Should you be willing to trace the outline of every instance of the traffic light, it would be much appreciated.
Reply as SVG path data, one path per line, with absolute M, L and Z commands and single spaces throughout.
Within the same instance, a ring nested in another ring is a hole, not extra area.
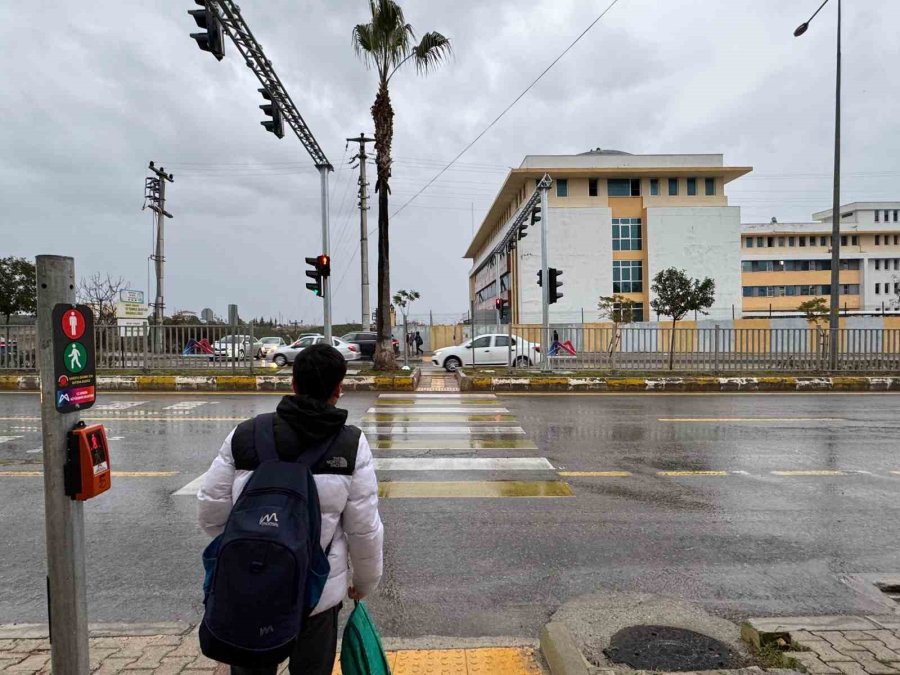
M 517 240 L 520 240 L 527 236 L 526 230 L 529 225 L 524 221 L 518 225 L 518 229 L 517 236 Z
M 306 283 L 306 287 L 318 296 L 322 296 L 323 291 L 322 282 L 322 275 L 320 269 L 320 265 L 319 261 L 322 256 L 316 257 L 306 257 L 304 261 L 314 269 L 306 271 L 306 276 L 311 278 L 315 281 Z
M 549 304 L 554 304 L 564 295 L 557 290 L 562 287 L 563 283 L 559 279 L 563 274 L 562 270 L 554 268 L 548 268 L 548 275 L 550 287 L 549 288 Z
M 260 124 L 268 131 L 272 133 L 279 139 L 284 137 L 284 126 L 281 111 L 277 105 L 273 102 L 271 94 L 266 88 L 259 88 L 258 91 L 269 103 L 258 106 L 265 114 L 273 119 L 261 121 Z
M 316 265 L 319 272 L 322 277 L 330 277 L 330 256 L 323 254 L 317 257 L 316 260 L 317 261 Z
M 191 33 L 190 37 L 196 40 L 200 49 L 212 53 L 217 60 L 221 61 L 224 56 L 224 31 L 213 11 L 207 7 L 206 0 L 195 0 L 195 3 L 204 9 L 191 10 L 187 11 L 194 19 L 196 23 L 205 32 Z
M 537 275 L 538 279 L 537 284 L 540 287 L 542 287 L 542 280 L 543 282 L 542 275 L 542 270 L 537 270 Z
M 536 225 L 540 222 L 542 218 L 541 207 L 539 204 L 535 204 L 535 205 L 532 209 L 530 223 L 532 226 Z
M 495 301 L 495 309 L 502 314 L 504 310 L 508 305 L 508 300 L 503 299 L 498 297 Z

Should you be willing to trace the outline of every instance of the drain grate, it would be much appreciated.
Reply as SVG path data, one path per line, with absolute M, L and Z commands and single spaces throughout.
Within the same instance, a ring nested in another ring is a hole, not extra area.
M 876 582 L 876 587 L 884 594 L 890 598 L 896 603 L 900 603 L 900 583 L 894 583 Z
M 672 671 L 696 671 L 737 668 L 741 667 L 740 657 L 724 643 L 696 632 L 684 629 L 665 626 L 642 625 L 622 629 L 614 635 L 604 653 L 612 662 L 624 664 L 639 670 Z

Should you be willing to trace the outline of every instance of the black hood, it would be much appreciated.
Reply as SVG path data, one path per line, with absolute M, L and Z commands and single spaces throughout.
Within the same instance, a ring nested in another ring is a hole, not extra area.
M 317 444 L 333 436 L 345 425 L 348 415 L 347 411 L 306 395 L 290 395 L 282 398 L 276 409 L 277 415 L 286 422 L 297 435 L 302 444 Z

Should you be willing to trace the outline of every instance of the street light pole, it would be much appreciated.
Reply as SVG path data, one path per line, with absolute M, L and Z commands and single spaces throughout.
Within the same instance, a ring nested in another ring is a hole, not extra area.
M 842 16 L 841 0 L 837 0 L 837 13 L 836 80 L 833 188 L 832 219 L 832 252 L 829 329 L 830 347 L 829 367 L 831 371 L 836 371 L 838 367 L 840 288 L 839 280 L 841 239 L 840 228 L 841 223 L 840 202 L 841 120 L 841 24 Z M 803 36 L 811 22 L 829 0 L 825 0 L 808 21 L 800 25 L 794 32 L 795 37 Z

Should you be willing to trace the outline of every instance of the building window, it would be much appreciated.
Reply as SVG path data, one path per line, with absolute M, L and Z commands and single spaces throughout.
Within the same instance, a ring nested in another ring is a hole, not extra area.
M 613 293 L 639 293 L 643 292 L 642 277 L 642 265 L 641 261 L 613 261 Z
M 659 178 L 651 178 L 650 181 L 650 192 L 652 196 L 659 196 Z
M 748 237 L 746 238 L 745 239 L 745 247 L 748 248 L 752 248 L 754 242 L 753 237 Z
M 889 222 L 889 212 L 890 211 L 886 210 L 884 212 L 884 222 Z
M 841 242 L 841 246 L 847 246 L 848 242 L 847 236 L 845 235 L 841 235 L 840 240 Z
M 828 241 L 827 237 L 823 236 L 820 236 L 820 241 L 819 246 L 824 247 L 828 245 Z
M 687 192 L 688 196 L 696 196 L 697 192 L 697 179 L 694 177 L 688 177 L 687 180 Z
M 880 259 L 875 259 L 875 269 L 876 271 L 880 270 Z
M 894 294 L 899 295 L 900 295 L 900 282 L 896 282 L 895 281 L 893 290 Z
M 567 179 L 556 179 L 556 193 L 557 197 L 568 197 L 568 183 Z
M 767 247 L 774 247 L 775 243 L 775 238 L 770 236 L 765 239 L 767 239 L 766 243 Z
M 715 196 L 715 178 L 705 178 L 705 196 Z
M 644 311 L 643 304 L 639 303 L 632 303 L 630 307 L 632 322 L 644 322 Z M 620 311 L 624 310 L 624 303 L 613 303 L 613 311 Z
M 633 250 L 638 251 L 642 249 L 641 234 L 641 218 L 612 218 L 612 247 L 614 251 L 623 250 Z
M 778 237 L 778 246 L 780 247 L 784 247 L 785 245 L 785 237 L 781 236 L 782 237 Z
M 589 196 L 594 197 L 598 196 L 598 179 L 594 178 L 589 178 L 588 184 L 589 190 Z
M 852 235 L 851 238 L 851 244 L 854 246 L 858 246 L 859 240 L 859 239 L 858 235 Z
M 893 264 L 894 262 L 894 270 L 896 271 L 900 270 L 900 259 L 894 259 Z
M 900 214 L 900 210 L 893 210 L 893 222 L 898 222 L 898 214 Z
M 795 245 L 795 237 L 789 237 L 788 240 L 788 246 L 790 247 L 794 247 Z
M 607 183 L 609 196 L 640 196 L 640 179 L 608 179 Z
M 874 215 L 874 222 L 880 222 L 880 212 L 877 210 L 875 210 Z
M 876 295 L 881 294 L 881 283 L 876 283 L 875 286 L 875 293 Z
M 881 241 L 881 236 L 879 235 L 875 235 L 875 246 L 880 245 Z
M 806 245 L 806 238 L 805 236 L 801 236 L 800 238 L 799 236 L 799 246 L 801 247 L 805 247 Z
M 895 235 L 897 234 L 893 235 L 893 243 L 895 246 L 899 244 L 900 244 L 900 235 Z
M 764 244 L 764 238 L 760 236 L 756 238 L 756 245 L 758 248 L 762 248 Z
M 668 192 L 669 196 L 678 196 L 678 178 L 668 178 Z

